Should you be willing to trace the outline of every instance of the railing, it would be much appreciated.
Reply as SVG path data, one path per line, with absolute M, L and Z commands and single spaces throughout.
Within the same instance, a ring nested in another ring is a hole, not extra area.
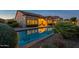
M 36 40 L 43 39 L 43 38 L 48 36 L 49 35 L 54 33 L 53 29 L 55 28 L 52 27 L 35 27 L 31 28 L 16 28 L 15 31 L 17 32 L 19 41 L 18 44 L 20 47 L 24 46 L 31 42 Z M 42 31 L 40 33 L 40 30 L 44 30 Z

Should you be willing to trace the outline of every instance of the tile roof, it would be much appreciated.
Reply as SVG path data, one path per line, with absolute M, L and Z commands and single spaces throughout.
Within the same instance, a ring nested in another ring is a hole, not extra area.
M 24 10 L 18 10 L 18 11 L 23 13 L 25 15 L 33 16 L 37 17 L 41 17 L 44 18 L 44 16 L 42 16 L 42 15 L 29 12 L 28 12 Z

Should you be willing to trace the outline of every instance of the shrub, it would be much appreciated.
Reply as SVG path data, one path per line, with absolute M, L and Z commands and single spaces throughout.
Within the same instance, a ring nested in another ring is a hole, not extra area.
M 4 48 L 8 47 L 6 48 L 14 48 L 16 46 L 17 42 L 17 35 L 15 31 L 13 30 L 14 29 L 5 24 L 0 23 L 0 47 Z
M 57 33 L 61 33 L 61 34 L 64 38 L 65 39 L 74 39 L 72 40 L 77 39 L 79 39 L 79 27 L 75 25 L 66 23 L 60 23 L 55 26 L 55 30 Z
M 19 27 L 19 23 L 18 25 L 17 21 L 13 20 L 8 20 L 7 24 L 12 27 L 15 28 L 15 27 Z

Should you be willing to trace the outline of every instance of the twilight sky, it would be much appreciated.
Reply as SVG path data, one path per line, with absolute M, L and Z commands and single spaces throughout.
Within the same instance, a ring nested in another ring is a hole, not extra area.
M 59 16 L 65 18 L 70 18 L 74 16 L 78 18 L 79 20 L 79 10 L 27 10 L 25 11 L 30 12 L 43 15 L 44 16 Z M 16 12 L 16 10 L 0 10 L 0 18 L 8 19 L 13 18 L 15 18 Z

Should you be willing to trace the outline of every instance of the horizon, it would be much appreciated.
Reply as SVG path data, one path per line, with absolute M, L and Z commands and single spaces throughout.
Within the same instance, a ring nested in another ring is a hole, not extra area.
M 77 17 L 78 20 L 79 18 L 79 10 L 25 10 L 25 11 L 38 14 L 45 16 L 58 16 L 65 19 L 70 19 L 72 17 Z M 11 19 L 15 18 L 16 12 L 18 10 L 0 10 L 0 18 L 5 19 Z

